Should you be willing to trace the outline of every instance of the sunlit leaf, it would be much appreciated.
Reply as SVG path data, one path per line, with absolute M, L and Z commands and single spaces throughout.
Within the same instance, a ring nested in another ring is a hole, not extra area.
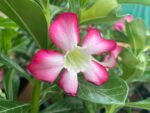
M 45 17 L 42 10 L 39 5 L 32 0 L 0 0 L 0 10 L 3 12 L 13 20 L 19 25 L 27 31 L 35 40 L 39 46 L 43 48 L 47 48 L 47 42 L 48 34 L 46 18 Z
M 82 80 L 82 81 L 79 82 L 79 86 L 78 97 L 87 101 L 94 102 L 94 103 L 109 104 L 123 104 L 125 101 L 127 97 L 128 91 L 128 86 L 125 81 L 120 78 L 116 77 L 110 77 L 108 82 L 101 86 L 97 86 Z
M 30 104 L 26 103 L 24 104 L 12 101 L 0 99 L 0 113 L 26 113 L 30 112 L 28 111 L 30 106 Z
M 148 98 L 148 99 L 136 102 L 125 103 L 127 104 L 124 106 L 131 107 L 137 108 L 150 110 L 150 98 Z

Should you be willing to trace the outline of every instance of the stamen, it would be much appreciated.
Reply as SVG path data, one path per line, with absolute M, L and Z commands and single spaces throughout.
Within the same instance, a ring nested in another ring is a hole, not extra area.
M 82 71 L 83 72 L 84 71 L 84 67 L 88 64 L 89 64 L 90 60 L 91 60 L 91 56 L 86 53 L 84 49 L 80 47 L 76 47 L 73 51 L 69 52 L 66 53 L 65 58 L 65 62 L 64 67 L 68 69 L 68 70 L 73 69 L 77 71 L 75 72 L 81 72 Z

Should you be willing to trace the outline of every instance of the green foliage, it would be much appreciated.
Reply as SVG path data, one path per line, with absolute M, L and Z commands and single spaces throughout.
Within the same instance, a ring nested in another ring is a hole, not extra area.
M 70 97 L 68 98 L 64 98 L 64 99 L 57 102 L 51 105 L 41 112 L 39 113 L 49 113 L 47 112 L 52 113 L 77 113 L 78 111 L 82 111 L 83 109 L 83 104 L 81 100 L 75 97 Z
M 47 23 L 44 15 L 42 10 L 41 9 L 34 1 L 30 0 L 1 0 L 0 3 L 0 10 L 2 11 L 12 19 L 19 25 L 27 31 L 35 40 L 38 44 L 39 46 L 43 48 L 47 48 L 47 40 L 48 36 Z
M 108 104 L 124 104 L 128 94 L 128 86 L 125 81 L 121 79 L 118 77 L 110 77 L 108 82 L 101 86 L 97 86 L 93 85 L 92 84 L 85 81 L 80 81 L 79 86 L 78 97 L 87 101 L 94 102 L 92 103 Z
M 4 77 L 4 88 L 7 95 L 6 95 L 9 100 L 15 100 L 18 95 L 18 92 L 20 84 L 19 76 L 16 76 L 15 71 L 16 70 L 10 69 L 9 69 Z
M 81 25 L 83 23 L 92 23 L 92 22 L 96 23 L 94 22 L 99 23 L 104 22 L 111 21 L 119 19 L 116 15 L 116 12 L 115 15 L 112 15 L 111 12 L 115 13 L 113 12 L 118 6 L 118 2 L 117 4 L 116 0 L 107 0 L 107 4 L 106 5 L 106 0 L 97 0 L 94 5 L 91 5 L 93 6 L 89 8 L 89 9 L 81 11 L 80 20 Z M 109 19 L 111 18 L 112 20 Z
M 150 98 L 146 99 L 141 101 L 135 102 L 126 103 L 125 106 L 130 107 L 132 107 L 137 108 L 150 110 Z
M 1 52 L 0 53 L 0 63 L 1 63 L 7 66 L 15 69 L 19 72 L 21 72 L 19 73 L 27 79 L 27 80 L 31 81 L 31 79 L 27 73 L 14 61 L 12 60 L 7 56 Z
M 94 113 L 98 112 L 100 108 L 105 108 L 107 113 L 116 113 L 120 109 L 124 107 L 132 107 L 150 110 L 150 99 L 134 102 L 130 101 L 130 97 L 128 96 L 129 88 L 134 90 L 135 90 L 134 83 L 138 84 L 142 82 L 145 83 L 149 83 L 150 78 L 149 73 L 150 75 L 150 45 L 150 37 L 149 32 L 145 26 L 144 22 L 140 19 L 134 19 L 131 23 L 125 22 L 126 31 L 118 31 L 114 30 L 112 26 L 117 20 L 122 19 L 125 15 L 119 15 L 119 12 L 118 12 L 120 4 L 125 3 L 133 3 L 146 5 L 150 5 L 150 0 L 49 0 L 0 0 L 0 10 L 10 18 L 0 17 L 0 69 L 5 69 L 5 75 L 3 81 L 3 86 L 4 92 L 0 91 L 0 113 L 29 113 L 30 108 L 32 113 L 37 113 L 39 108 L 40 104 L 46 105 L 43 110 L 39 111 L 41 113 L 76 113 L 80 112 L 89 113 Z M 79 20 L 81 37 L 84 38 L 85 34 L 85 30 L 89 26 L 97 27 L 101 31 L 102 35 L 108 39 L 113 39 L 119 42 L 124 42 L 122 43 L 129 46 L 125 48 L 123 47 L 118 59 L 116 68 L 109 69 L 110 77 L 108 81 L 104 85 L 100 86 L 96 86 L 82 79 L 82 77 L 78 77 L 79 81 L 78 93 L 77 97 L 69 97 L 63 93 L 63 92 L 55 83 L 51 85 L 51 84 L 34 80 L 27 74 L 26 69 L 28 62 L 30 62 L 33 55 L 37 49 L 41 48 L 46 49 L 50 47 L 50 49 L 60 50 L 56 46 L 52 46 L 48 45 L 48 28 L 50 23 L 58 14 L 64 12 L 76 12 L 78 16 Z M 18 90 L 20 87 L 20 76 L 26 78 L 34 87 L 32 101 L 32 105 L 25 103 L 16 102 L 18 95 Z M 34 39 L 33 41 L 31 37 Z M 8 19 L 11 18 L 12 20 Z
M 30 104 L 26 103 L 24 103 L 24 104 L 12 101 L 0 99 L 0 113 L 28 113 Z
M 136 54 L 137 53 L 141 52 L 144 48 L 146 37 L 146 29 L 143 21 L 139 19 L 135 19 L 134 21 L 130 23 L 126 23 L 126 30 L 128 37 L 129 42 L 133 49 L 135 49 Z

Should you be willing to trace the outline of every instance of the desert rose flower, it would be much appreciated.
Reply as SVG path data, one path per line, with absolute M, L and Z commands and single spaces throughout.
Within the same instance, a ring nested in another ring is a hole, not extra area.
M 114 29 L 118 31 L 125 31 L 125 21 L 130 22 L 134 21 L 133 20 L 133 16 L 131 15 L 126 16 L 123 20 L 121 20 L 117 21 L 113 26 Z
M 108 79 L 109 76 L 106 67 L 101 64 L 100 62 L 96 61 L 92 55 L 96 54 L 100 55 L 104 53 L 105 52 L 110 52 L 116 48 L 116 42 L 112 40 L 109 40 L 102 38 L 98 30 L 96 29 L 89 29 L 86 36 L 85 37 L 80 47 L 78 44 L 80 41 L 78 22 L 77 16 L 75 13 L 68 12 L 58 15 L 58 16 L 51 24 L 49 28 L 49 30 L 50 40 L 59 48 L 63 51 L 62 53 L 52 50 L 39 50 L 34 57 L 31 63 L 29 64 L 28 69 L 33 75 L 36 79 L 53 83 L 60 73 L 61 77 L 58 84 L 65 92 L 73 96 L 77 94 L 78 83 L 77 76 L 78 73 L 82 72 L 84 77 L 87 81 L 91 82 L 97 85 L 101 85 L 105 83 Z

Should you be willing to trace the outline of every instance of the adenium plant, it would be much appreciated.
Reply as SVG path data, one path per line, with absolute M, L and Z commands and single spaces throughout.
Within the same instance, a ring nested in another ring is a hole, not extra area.
M 67 12 L 59 15 L 51 24 L 49 28 L 49 30 L 50 40 L 58 47 L 63 50 L 62 54 L 59 52 L 51 50 L 39 50 L 31 63 L 28 67 L 29 71 L 33 74 L 34 77 L 40 80 L 45 81 L 52 83 L 56 78 L 59 74 L 62 69 L 64 70 L 61 74 L 61 78 L 59 82 L 59 86 L 67 93 L 74 96 L 77 94 L 78 83 L 77 76 L 78 73 L 82 72 L 86 80 L 95 84 L 96 85 L 101 85 L 108 81 L 109 75 L 106 68 L 109 67 L 113 67 L 115 64 L 115 60 L 120 51 L 120 47 L 118 46 L 117 46 L 116 42 L 112 40 L 108 40 L 102 37 L 100 33 L 96 28 L 92 28 L 88 29 L 87 33 L 81 45 L 82 46 L 78 46 L 81 40 L 80 40 L 78 20 L 77 16 L 75 13 Z M 105 60 L 101 62 L 98 62 L 92 55 L 96 54 L 100 55 L 107 52 L 111 54 L 107 56 L 106 56 Z
M 147 5 L 150 5 L 149 0 L 82 0 L 0 0 L 0 113 L 123 113 L 121 112 L 130 113 L 136 112 L 139 113 L 143 113 L 142 110 L 148 110 L 143 112 L 146 113 L 150 108 L 150 92 L 149 88 L 150 72 L 150 35 L 148 17 L 150 11 Z M 128 8 L 131 4 L 132 3 L 134 8 Z M 121 7 L 122 9 L 120 14 Z

